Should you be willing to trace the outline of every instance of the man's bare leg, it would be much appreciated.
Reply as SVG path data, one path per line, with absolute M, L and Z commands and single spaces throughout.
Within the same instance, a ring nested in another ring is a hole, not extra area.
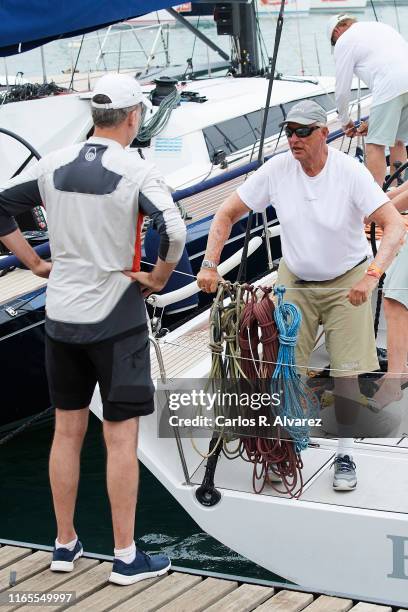
M 369 143 L 366 146 L 366 161 L 367 167 L 373 176 L 376 182 L 382 187 L 385 179 L 386 172 L 385 146 Z
M 407 160 L 407 153 L 405 144 L 401 141 L 397 140 L 394 146 L 390 148 L 390 176 L 396 171 L 395 162 L 399 162 L 403 165 Z M 397 180 L 394 180 L 392 184 L 393 186 L 397 186 Z
M 103 426 L 104 436 L 107 449 L 107 485 L 111 508 L 114 537 L 115 549 L 124 549 L 132 545 L 134 540 L 135 518 L 139 473 L 137 454 L 137 446 L 139 418 L 134 418 L 118 422 L 104 421 Z
M 70 542 L 76 538 L 76 532 L 74 526 L 74 516 L 78 487 L 80 468 L 80 455 L 88 423 L 89 409 L 85 408 L 77 410 L 61 410 L 57 408 L 55 414 L 55 432 L 50 455 L 49 468 L 50 480 L 57 525 L 57 539 L 62 544 Z
M 402 397 L 401 386 L 401 382 L 407 381 L 408 373 L 407 363 L 408 347 L 408 309 L 402 304 L 396 300 L 388 298 L 384 298 L 384 309 L 387 325 L 387 339 L 388 369 L 387 373 L 382 379 L 379 391 L 375 394 L 374 399 L 380 408 L 385 406 L 394 401 L 398 401 Z

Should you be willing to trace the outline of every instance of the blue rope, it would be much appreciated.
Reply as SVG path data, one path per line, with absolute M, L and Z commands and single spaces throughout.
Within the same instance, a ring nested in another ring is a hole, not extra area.
M 294 419 L 298 418 L 305 419 L 313 418 L 319 414 L 319 403 L 317 397 L 306 386 L 297 372 L 295 360 L 295 349 L 298 338 L 298 332 L 303 318 L 298 307 L 293 304 L 284 302 L 283 296 L 286 290 L 284 286 L 280 285 L 275 287 L 274 292 L 278 298 L 278 302 L 274 312 L 274 316 L 279 335 L 279 347 L 277 363 L 271 382 L 273 388 L 272 392 L 276 392 L 276 387 L 282 391 L 279 416 Z M 297 426 L 285 425 L 285 429 L 289 432 L 295 444 L 297 454 L 308 447 L 309 440 L 309 425 L 303 425 Z M 277 385 L 276 380 L 281 384 Z

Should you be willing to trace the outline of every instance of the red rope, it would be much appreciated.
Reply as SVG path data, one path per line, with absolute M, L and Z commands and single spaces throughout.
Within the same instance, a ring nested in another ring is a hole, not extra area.
M 241 366 L 245 375 L 249 380 L 264 379 L 270 380 L 274 372 L 279 346 L 278 333 L 274 318 L 274 304 L 269 297 L 271 288 L 260 288 L 264 291 L 261 299 L 257 299 L 256 291 L 252 287 L 246 286 L 246 302 L 240 319 L 239 336 L 239 341 L 241 352 Z M 256 493 L 261 493 L 267 483 L 277 491 L 286 493 L 293 497 L 300 497 L 303 488 L 302 469 L 303 465 L 300 455 L 295 453 L 293 441 L 282 439 L 279 426 L 276 439 L 253 437 L 242 437 L 240 441 L 239 453 L 243 460 L 253 463 L 253 488 Z M 270 480 L 268 473 L 268 469 L 281 478 L 283 490 Z M 262 355 L 259 354 L 262 344 Z

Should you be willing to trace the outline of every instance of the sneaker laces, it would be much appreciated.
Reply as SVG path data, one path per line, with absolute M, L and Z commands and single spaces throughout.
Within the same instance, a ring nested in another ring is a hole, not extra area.
M 137 553 L 138 551 L 140 555 L 142 555 L 145 561 L 145 562 L 150 569 L 151 567 L 151 559 L 150 555 L 149 555 L 143 551 L 139 549 L 137 549 Z
M 356 469 L 356 465 L 347 454 L 343 456 L 336 456 L 332 463 L 331 467 L 335 466 L 336 471 L 343 473 L 347 473 L 351 471 Z

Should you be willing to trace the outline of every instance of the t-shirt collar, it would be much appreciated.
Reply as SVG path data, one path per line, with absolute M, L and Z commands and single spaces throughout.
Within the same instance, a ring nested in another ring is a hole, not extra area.
M 110 138 L 91 136 L 87 141 L 87 143 L 93 144 L 97 144 L 115 147 L 122 148 L 123 148 L 121 144 L 115 140 L 114 140 Z

